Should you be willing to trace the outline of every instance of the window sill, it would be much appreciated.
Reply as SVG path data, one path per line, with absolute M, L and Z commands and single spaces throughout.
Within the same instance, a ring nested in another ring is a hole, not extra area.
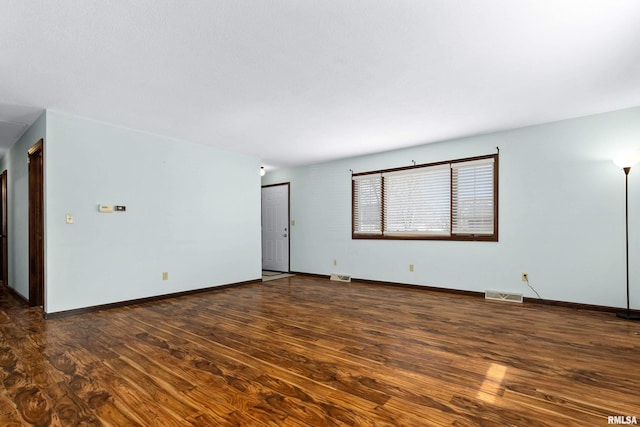
M 426 235 L 422 234 L 414 235 L 406 234 L 408 235 L 399 235 L 395 234 L 389 235 L 353 233 L 352 236 L 352 240 L 429 240 L 452 241 L 468 241 L 491 242 L 498 242 L 498 235 L 449 235 L 445 236 L 441 235 Z

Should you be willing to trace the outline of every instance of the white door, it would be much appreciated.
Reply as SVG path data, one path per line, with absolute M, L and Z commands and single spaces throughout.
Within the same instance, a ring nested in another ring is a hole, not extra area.
M 289 272 L 289 184 L 283 184 L 281 185 L 262 187 L 262 270 Z

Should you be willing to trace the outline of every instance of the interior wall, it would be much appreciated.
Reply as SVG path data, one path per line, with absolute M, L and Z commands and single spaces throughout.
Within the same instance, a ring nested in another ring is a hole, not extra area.
M 424 145 L 412 148 L 296 168 L 269 171 L 262 181 L 263 185 L 291 181 L 291 218 L 296 223 L 291 229 L 291 270 L 319 274 L 344 273 L 359 278 L 484 292 L 488 289 L 522 293 L 530 297 L 536 296 L 521 280 L 521 272 L 527 272 L 532 285 L 544 299 L 619 307 L 626 306 L 625 276 L 624 175 L 610 160 L 621 152 L 640 149 L 640 107 L 619 111 L 501 132 Z M 500 147 L 499 192 L 499 242 L 351 240 L 351 173 L 411 165 L 413 159 L 419 164 L 493 153 Z M 640 309 L 640 263 L 634 262 L 640 255 L 640 167 L 629 175 L 631 288 L 632 307 Z M 409 272 L 409 264 L 414 264 L 415 272 Z
M 29 260 L 28 219 L 28 150 L 40 140 L 45 137 L 46 127 L 46 111 L 31 126 L 21 137 L 5 154 L 0 161 L 0 172 L 7 169 L 8 185 L 8 240 L 9 254 L 8 259 L 9 279 L 8 284 L 14 291 L 28 300 L 29 294 L 29 277 L 28 272 Z
M 72 309 L 258 279 L 261 274 L 260 208 L 260 161 L 256 158 L 115 126 L 48 110 L 46 152 L 47 223 L 46 311 L 51 313 Z M 98 204 L 125 205 L 126 212 L 98 213 Z M 65 223 L 66 214 L 73 214 L 74 224 Z M 162 272 L 168 272 L 168 280 L 162 280 Z

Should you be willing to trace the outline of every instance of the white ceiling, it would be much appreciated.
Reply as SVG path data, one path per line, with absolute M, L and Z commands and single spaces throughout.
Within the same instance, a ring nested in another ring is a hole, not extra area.
M 259 156 L 270 167 L 298 165 L 426 143 L 640 105 L 640 1 L 634 0 L 258 0 L 32 0 L 0 0 L 0 120 L 16 106 L 37 111 L 48 108 L 150 132 Z
M 25 106 L 3 104 L 0 98 L 0 156 L 4 155 L 8 148 L 12 146 L 29 127 L 42 113 L 45 109 Z M 4 90 L 2 83 L 0 83 L 0 89 Z

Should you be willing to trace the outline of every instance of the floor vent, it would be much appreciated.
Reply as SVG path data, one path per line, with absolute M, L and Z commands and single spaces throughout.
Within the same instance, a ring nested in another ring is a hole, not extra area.
M 330 280 L 335 281 L 347 282 L 351 282 L 351 277 L 350 275 L 332 274 L 331 273 Z
M 485 293 L 485 299 L 490 300 L 504 301 L 522 303 L 523 301 L 523 296 L 522 294 L 502 292 L 498 291 L 486 290 Z

